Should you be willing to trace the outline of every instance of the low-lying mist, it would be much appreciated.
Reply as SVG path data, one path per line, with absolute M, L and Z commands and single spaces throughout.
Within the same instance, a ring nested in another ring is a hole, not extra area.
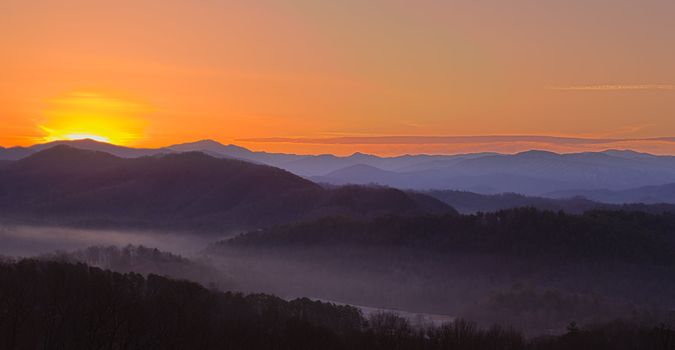
M 128 245 L 139 245 L 156 248 L 164 251 L 186 256 L 194 256 L 211 242 L 215 238 L 200 235 L 150 231 L 110 230 L 97 230 L 39 226 L 0 226 L 0 255 L 12 257 L 30 257 L 60 251 L 70 251 L 83 249 L 92 246 L 115 246 L 122 247 Z
M 424 286 L 400 286 L 389 275 L 363 271 L 353 266 L 329 267 L 322 264 L 283 258 L 275 255 L 243 254 L 234 251 L 227 255 L 207 253 L 207 246 L 222 238 L 194 234 L 147 231 L 79 229 L 53 226 L 0 226 L 0 256 L 19 258 L 35 257 L 42 259 L 85 263 L 89 265 L 124 273 L 156 274 L 184 280 L 194 281 L 206 286 L 223 290 L 247 293 L 271 293 L 288 300 L 305 297 L 358 306 L 366 315 L 382 311 L 392 312 L 408 319 L 414 324 L 441 323 L 452 319 L 450 315 L 435 314 L 431 308 L 420 308 L 418 302 L 403 300 L 411 296 L 410 288 L 424 288 Z M 383 290 L 393 291 L 394 297 Z
M 563 333 L 571 321 L 583 324 L 601 323 L 622 317 L 641 322 L 660 322 L 675 305 L 675 282 L 670 278 L 675 271 L 672 230 L 675 220 L 671 215 L 634 214 L 623 212 L 597 212 L 577 216 L 523 209 L 470 216 L 381 217 L 372 222 L 335 218 L 258 230 L 223 241 L 211 236 L 183 233 L 113 230 L 72 229 L 61 227 L 8 226 L 0 228 L 0 255 L 79 262 L 124 273 L 156 274 L 196 282 L 210 288 L 243 293 L 269 293 L 288 300 L 303 297 L 359 306 L 362 311 L 397 310 L 407 318 L 424 313 L 427 320 L 448 320 L 456 317 L 469 319 L 483 326 L 498 324 L 515 327 L 529 335 Z

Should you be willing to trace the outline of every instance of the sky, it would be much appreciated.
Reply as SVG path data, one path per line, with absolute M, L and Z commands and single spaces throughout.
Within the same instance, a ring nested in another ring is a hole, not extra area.
M 515 152 L 534 148 L 565 152 L 619 148 L 628 148 L 662 154 L 675 154 L 675 1 L 669 0 L 511 0 L 349 0 L 165 1 L 1 0 L 0 5 L 0 145 L 5 147 L 87 137 L 128 146 L 155 147 L 202 139 L 238 144 L 252 149 L 280 152 L 349 154 L 357 151 L 386 155 L 409 153 L 453 153 L 479 151 Z

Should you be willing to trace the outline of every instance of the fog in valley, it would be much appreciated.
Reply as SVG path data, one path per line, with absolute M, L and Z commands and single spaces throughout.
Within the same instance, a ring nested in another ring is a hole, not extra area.
M 376 233 L 361 233 L 359 228 L 338 220 L 329 220 L 310 225 L 286 226 L 255 231 L 239 236 L 224 237 L 200 234 L 134 230 L 93 230 L 56 227 L 4 226 L 0 231 L 0 255 L 7 257 L 36 257 L 42 260 L 76 262 L 124 273 L 155 274 L 199 283 L 207 288 L 244 293 L 268 293 L 289 300 L 305 298 L 355 306 L 367 317 L 384 311 L 400 316 L 417 326 L 439 325 L 459 317 L 471 319 L 486 327 L 496 323 L 512 327 L 529 335 L 564 334 L 571 319 L 586 324 L 604 322 L 617 318 L 656 321 L 673 316 L 667 312 L 675 306 L 675 285 L 666 279 L 674 273 L 670 265 L 640 261 L 627 257 L 593 261 L 571 258 L 560 261 L 522 252 L 518 254 L 487 254 L 464 247 L 460 239 L 453 242 L 460 250 L 450 253 L 405 240 L 405 245 L 354 243 L 343 234 L 368 237 Z M 388 229 L 387 218 L 378 223 L 389 237 L 396 237 L 397 228 Z M 405 231 L 405 223 L 392 225 Z M 420 227 L 430 227 L 421 218 Z M 322 233 L 331 239 L 324 243 Z M 650 255 L 659 253 L 648 247 Z M 422 234 L 411 228 L 411 234 Z
M 120 230 L 97 230 L 39 226 L 0 226 L 0 255 L 11 257 L 30 257 L 58 251 L 71 251 L 83 249 L 92 246 L 115 246 L 122 247 L 128 245 L 138 245 L 155 248 L 165 251 L 185 256 L 192 256 L 198 253 L 215 238 L 194 234 L 180 234 L 176 233 Z
M 433 313 L 434 303 L 446 298 L 439 295 L 431 300 L 423 300 L 425 284 L 413 285 L 419 281 L 402 281 L 406 276 L 395 277 L 384 271 L 372 271 L 358 264 L 332 263 L 328 265 L 312 263 L 304 258 L 300 260 L 275 254 L 215 251 L 211 248 L 213 243 L 232 237 L 182 233 L 135 230 L 109 230 L 38 226 L 8 226 L 0 227 L 0 256 L 11 259 L 32 258 L 85 263 L 89 265 L 124 273 L 131 272 L 146 274 L 150 273 L 197 282 L 207 287 L 246 293 L 268 293 L 277 295 L 287 300 L 306 297 L 339 305 L 351 305 L 360 309 L 366 317 L 384 312 L 402 316 L 416 326 L 438 325 L 453 320 L 453 315 Z M 420 298 L 417 302 L 405 299 Z

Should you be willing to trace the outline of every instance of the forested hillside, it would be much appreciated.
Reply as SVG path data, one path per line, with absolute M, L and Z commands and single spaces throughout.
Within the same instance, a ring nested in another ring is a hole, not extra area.
M 470 317 L 486 326 L 494 322 L 515 326 L 532 334 L 559 332 L 571 321 L 589 323 L 604 322 L 619 317 L 652 320 L 663 319 L 670 308 L 675 308 L 675 283 L 671 277 L 675 274 L 675 215 L 620 211 L 594 211 L 576 215 L 532 209 L 515 209 L 485 214 L 405 217 L 386 216 L 371 220 L 332 218 L 301 224 L 279 226 L 271 229 L 247 233 L 212 246 L 208 251 L 229 266 L 246 266 L 247 273 L 233 277 L 254 290 L 263 290 L 282 295 L 297 295 L 301 293 L 358 304 Z
M 583 328 L 571 324 L 566 334 L 558 337 L 539 338 L 528 341 L 516 332 L 497 327 L 483 330 L 468 322 L 458 320 L 439 328 L 413 328 L 404 320 L 393 315 L 377 314 L 366 321 L 356 309 L 302 299 L 287 301 L 268 295 L 244 295 L 212 291 L 193 283 L 176 281 L 154 275 L 144 277 L 135 273 L 121 274 L 77 264 L 25 260 L 17 262 L 0 262 L 0 347 L 4 349 L 233 349 L 440 349 L 608 349 L 672 349 L 675 339 L 675 332 L 666 326 L 652 326 L 621 323 Z

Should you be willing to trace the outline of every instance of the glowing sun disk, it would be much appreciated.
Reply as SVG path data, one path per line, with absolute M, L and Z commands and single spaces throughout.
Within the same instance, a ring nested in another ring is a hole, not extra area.
M 142 138 L 144 122 L 140 117 L 140 113 L 145 113 L 147 109 L 140 105 L 131 103 L 123 100 L 98 94 L 81 92 L 70 94 L 64 97 L 50 101 L 50 108 L 43 113 L 47 117 L 47 121 L 38 127 L 45 133 L 43 141 L 92 139 L 97 141 L 118 144 L 127 144 Z

